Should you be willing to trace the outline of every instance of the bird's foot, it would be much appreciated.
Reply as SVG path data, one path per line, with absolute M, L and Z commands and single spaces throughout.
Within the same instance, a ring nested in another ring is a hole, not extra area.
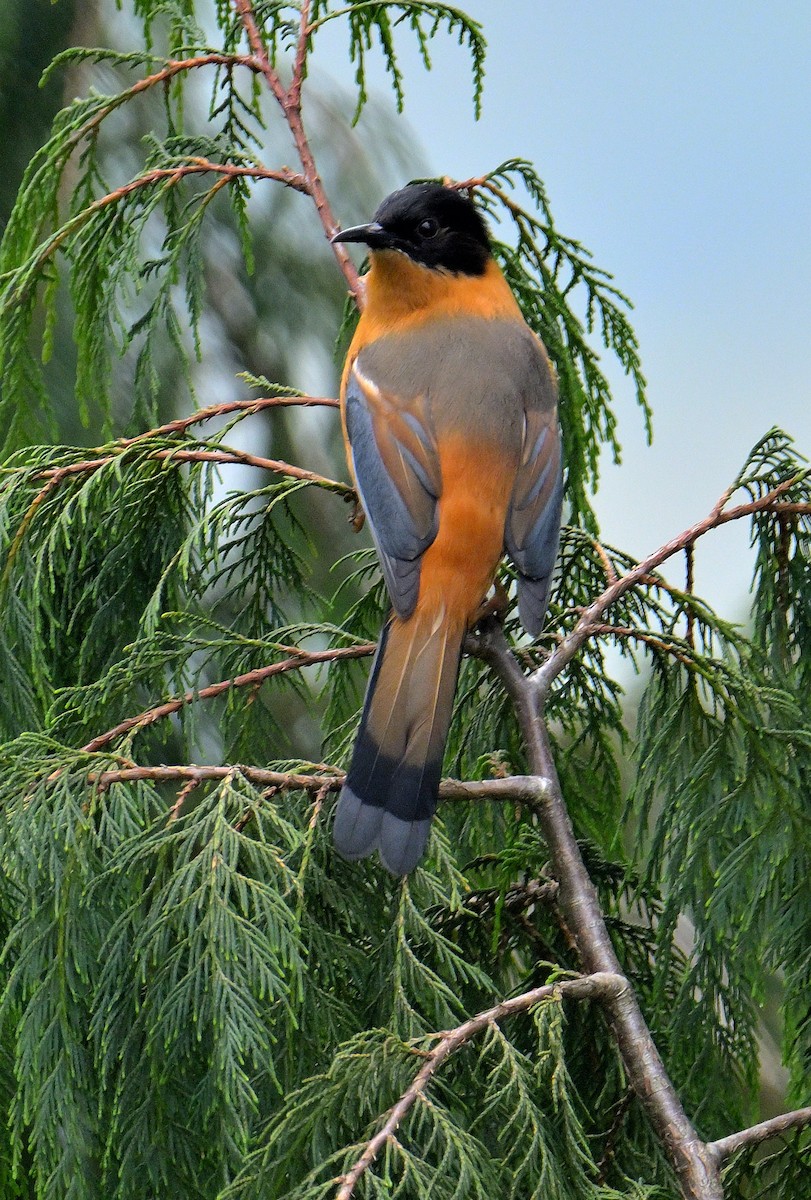
M 355 532 L 360 532 L 365 522 L 365 515 L 360 498 L 355 495 L 347 495 L 345 498 L 347 502 L 352 504 L 352 509 L 347 521 L 352 525 Z

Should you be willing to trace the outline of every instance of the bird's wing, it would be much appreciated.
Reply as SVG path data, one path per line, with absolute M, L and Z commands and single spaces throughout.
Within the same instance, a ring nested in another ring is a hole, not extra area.
M 540 633 L 551 587 L 551 577 L 557 554 L 561 517 L 563 486 L 561 448 L 556 406 L 545 401 L 537 405 L 530 396 L 525 406 L 522 453 L 505 526 L 505 546 L 519 572 L 518 593 L 520 617 L 523 625 L 534 636 Z
M 437 534 L 437 500 L 441 491 L 441 472 L 426 397 L 419 395 L 405 399 L 385 391 L 363 372 L 357 360 L 349 370 L 345 390 L 345 419 L 356 483 L 377 549 L 393 607 L 402 619 L 412 614 L 418 598 L 421 556 Z

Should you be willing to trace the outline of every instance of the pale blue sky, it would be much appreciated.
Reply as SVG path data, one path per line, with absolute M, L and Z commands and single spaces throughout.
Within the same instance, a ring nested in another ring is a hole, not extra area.
M 739 468 L 751 446 L 772 423 L 782 424 L 811 455 L 811 390 L 806 360 L 811 339 L 811 3 L 807 0 L 684 0 L 676 6 L 635 0 L 471 0 L 461 6 L 483 23 L 489 46 L 483 116 L 475 123 L 470 102 L 469 67 L 463 50 L 441 35 L 434 40 L 434 72 L 424 73 L 405 30 L 399 35 L 406 81 L 406 118 L 415 130 L 431 171 L 460 178 L 475 175 L 514 155 L 531 158 L 544 178 L 559 229 L 583 241 L 631 299 L 656 423 L 653 448 L 646 447 L 629 385 L 616 379 L 625 461 L 619 470 L 606 465 L 598 506 L 605 538 L 640 556 L 704 515 Z M 746 530 L 725 529 L 709 538 L 697 561 L 697 584 L 729 617 L 743 617 L 750 571 Z

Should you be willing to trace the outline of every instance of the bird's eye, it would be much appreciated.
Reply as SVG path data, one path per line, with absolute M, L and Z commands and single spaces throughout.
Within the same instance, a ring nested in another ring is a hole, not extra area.
M 429 217 L 421 221 L 417 227 L 417 232 L 422 239 L 431 239 L 439 232 L 439 223 L 435 218 Z

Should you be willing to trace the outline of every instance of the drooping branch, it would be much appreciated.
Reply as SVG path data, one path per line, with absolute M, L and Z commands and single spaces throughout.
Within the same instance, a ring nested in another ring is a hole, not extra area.
M 226 402 L 199 409 L 187 416 L 176 419 L 142 433 L 129 438 L 118 439 L 115 444 L 123 448 L 160 436 L 169 436 L 175 433 L 183 432 L 193 425 L 239 412 L 246 416 L 252 415 L 267 408 L 288 406 L 315 407 L 319 406 L 336 408 L 340 405 L 337 399 L 329 397 L 317 397 L 306 395 L 282 395 Z
M 146 442 L 184 432 L 192 426 L 236 412 L 248 416 L 272 407 L 292 406 L 305 407 L 319 406 L 337 408 L 339 402 L 334 398 L 302 396 L 278 396 L 222 403 L 197 410 L 188 416 L 178 418 L 133 437 L 117 439 L 110 448 L 98 447 L 96 456 L 56 467 L 44 468 L 36 473 L 36 477 L 49 481 L 48 491 L 72 475 L 94 472 L 120 457 L 123 452 Z M 182 461 L 208 461 L 226 464 L 230 463 L 252 466 L 313 483 L 340 494 L 353 495 L 355 490 L 340 482 L 283 461 L 250 454 L 242 451 L 227 449 L 207 450 L 203 447 L 188 449 L 181 445 L 176 449 L 162 449 L 154 452 L 154 457 L 166 459 L 178 458 Z M 24 473 L 27 467 L 12 468 L 9 474 Z
M 176 448 L 164 448 L 153 452 L 148 456 L 160 461 L 195 462 L 206 462 L 222 465 L 245 465 L 285 475 L 302 481 L 315 484 L 325 489 L 346 496 L 354 496 L 354 489 L 341 481 L 337 481 L 281 460 L 270 459 L 234 449 L 206 449 L 202 447 L 188 448 L 181 445 Z M 71 476 L 93 472 L 109 464 L 120 457 L 120 453 L 114 452 L 100 457 L 44 469 L 36 477 L 48 480 L 49 490 Z
M 174 187 L 184 178 L 195 175 L 212 174 L 220 176 L 215 187 L 226 185 L 234 180 L 247 178 L 272 180 L 299 192 L 309 194 L 309 184 L 304 175 L 292 171 L 288 168 L 273 169 L 257 164 L 218 163 L 200 156 L 192 156 L 171 167 L 153 169 L 99 197 L 60 227 L 41 246 L 30 262 L 26 263 L 23 282 L 10 292 L 6 304 L 19 303 L 42 269 L 66 241 L 99 212 L 122 201 L 134 193 L 157 186 Z
M 266 407 L 296 404 L 302 406 L 317 405 L 337 407 L 338 401 L 328 398 L 298 397 L 270 397 L 244 401 L 237 401 L 209 407 L 131 438 L 118 439 L 107 453 L 56 467 L 44 468 L 36 473 L 36 478 L 45 480 L 44 485 L 32 499 L 15 532 L 0 579 L 0 589 L 6 584 L 19 549 L 27 531 L 40 506 L 66 478 L 94 472 L 108 465 L 134 446 L 160 436 L 170 436 L 198 423 L 235 411 L 256 412 Z M 249 466 L 288 476 L 341 495 L 348 499 L 355 497 L 355 491 L 351 486 L 281 460 L 270 459 L 231 449 L 178 448 L 155 450 L 150 457 L 163 461 L 206 462 Z M 13 468 L 10 474 L 24 473 L 27 467 Z
M 138 80 L 131 86 L 112 98 L 76 129 L 71 134 L 64 144 L 67 149 L 72 150 L 94 134 L 105 119 L 116 109 L 141 94 L 158 86 L 165 85 L 179 75 L 212 65 L 229 69 L 240 66 L 256 74 L 262 73 L 261 63 L 251 55 L 242 55 L 219 52 L 212 52 L 185 59 L 167 59 L 160 69 Z
M 300 8 L 300 22 L 290 88 L 285 88 L 278 72 L 270 61 L 268 54 L 251 0 L 234 0 L 234 7 L 243 25 L 252 53 L 271 92 L 281 107 L 283 115 L 293 138 L 307 185 L 307 191 L 314 201 L 324 232 L 329 241 L 339 229 L 321 179 L 303 123 L 301 105 L 301 90 L 305 72 L 309 41 L 312 30 L 309 20 L 310 0 L 302 0 Z M 340 243 L 332 245 L 332 249 L 350 291 L 359 307 L 363 305 L 364 291 L 361 279 L 344 245 Z
M 147 727 L 196 701 L 214 698 L 234 688 L 257 686 L 276 675 L 326 662 L 357 658 L 367 656 L 374 651 L 374 644 L 363 643 L 355 646 L 335 648 L 322 651 L 307 651 L 298 649 L 288 658 L 225 680 L 219 681 L 198 690 L 189 690 L 182 695 L 163 702 L 137 715 L 127 718 L 112 728 L 94 738 L 81 748 L 85 752 L 92 753 L 98 751 L 120 736 Z
M 685 548 L 685 590 L 688 595 L 692 595 L 694 591 L 694 543 L 689 541 Z M 695 643 L 694 616 L 692 609 L 688 606 L 686 614 L 686 640 L 692 649 Z
M 638 641 L 649 646 L 663 654 L 667 654 L 683 664 L 689 666 L 693 665 L 693 661 L 677 643 L 665 637 L 654 635 L 644 630 L 628 626 L 619 626 L 606 623 L 594 623 L 591 632 L 595 635 Z
M 354 496 L 354 488 L 340 481 L 282 460 L 278 458 L 267 458 L 241 450 L 206 450 L 201 447 L 187 450 L 184 445 L 175 450 L 156 450 L 148 457 L 167 462 L 210 462 L 228 466 L 257 467 L 263 470 L 271 470 L 279 475 L 289 475 L 291 479 L 299 479 L 307 484 L 316 484 L 330 492 L 336 492 L 342 496 Z M 72 475 L 90 474 L 116 460 L 120 455 L 116 452 L 99 458 L 84 458 L 79 462 L 70 462 L 61 467 L 47 467 L 37 473 L 37 479 L 48 479 L 48 492 Z
M 361 1155 L 341 1179 L 335 1200 L 351 1200 L 358 1182 L 375 1160 L 417 1101 L 421 1098 L 444 1061 L 457 1050 L 486 1029 L 515 1014 L 525 1012 L 543 1001 L 555 999 L 606 999 L 627 989 L 627 982 L 621 975 L 608 972 L 596 972 L 585 976 L 535 988 L 500 1003 L 482 1012 L 455 1028 L 438 1034 L 435 1046 L 425 1057 L 422 1066 L 410 1085 L 388 1112 L 381 1128 L 367 1143 Z

